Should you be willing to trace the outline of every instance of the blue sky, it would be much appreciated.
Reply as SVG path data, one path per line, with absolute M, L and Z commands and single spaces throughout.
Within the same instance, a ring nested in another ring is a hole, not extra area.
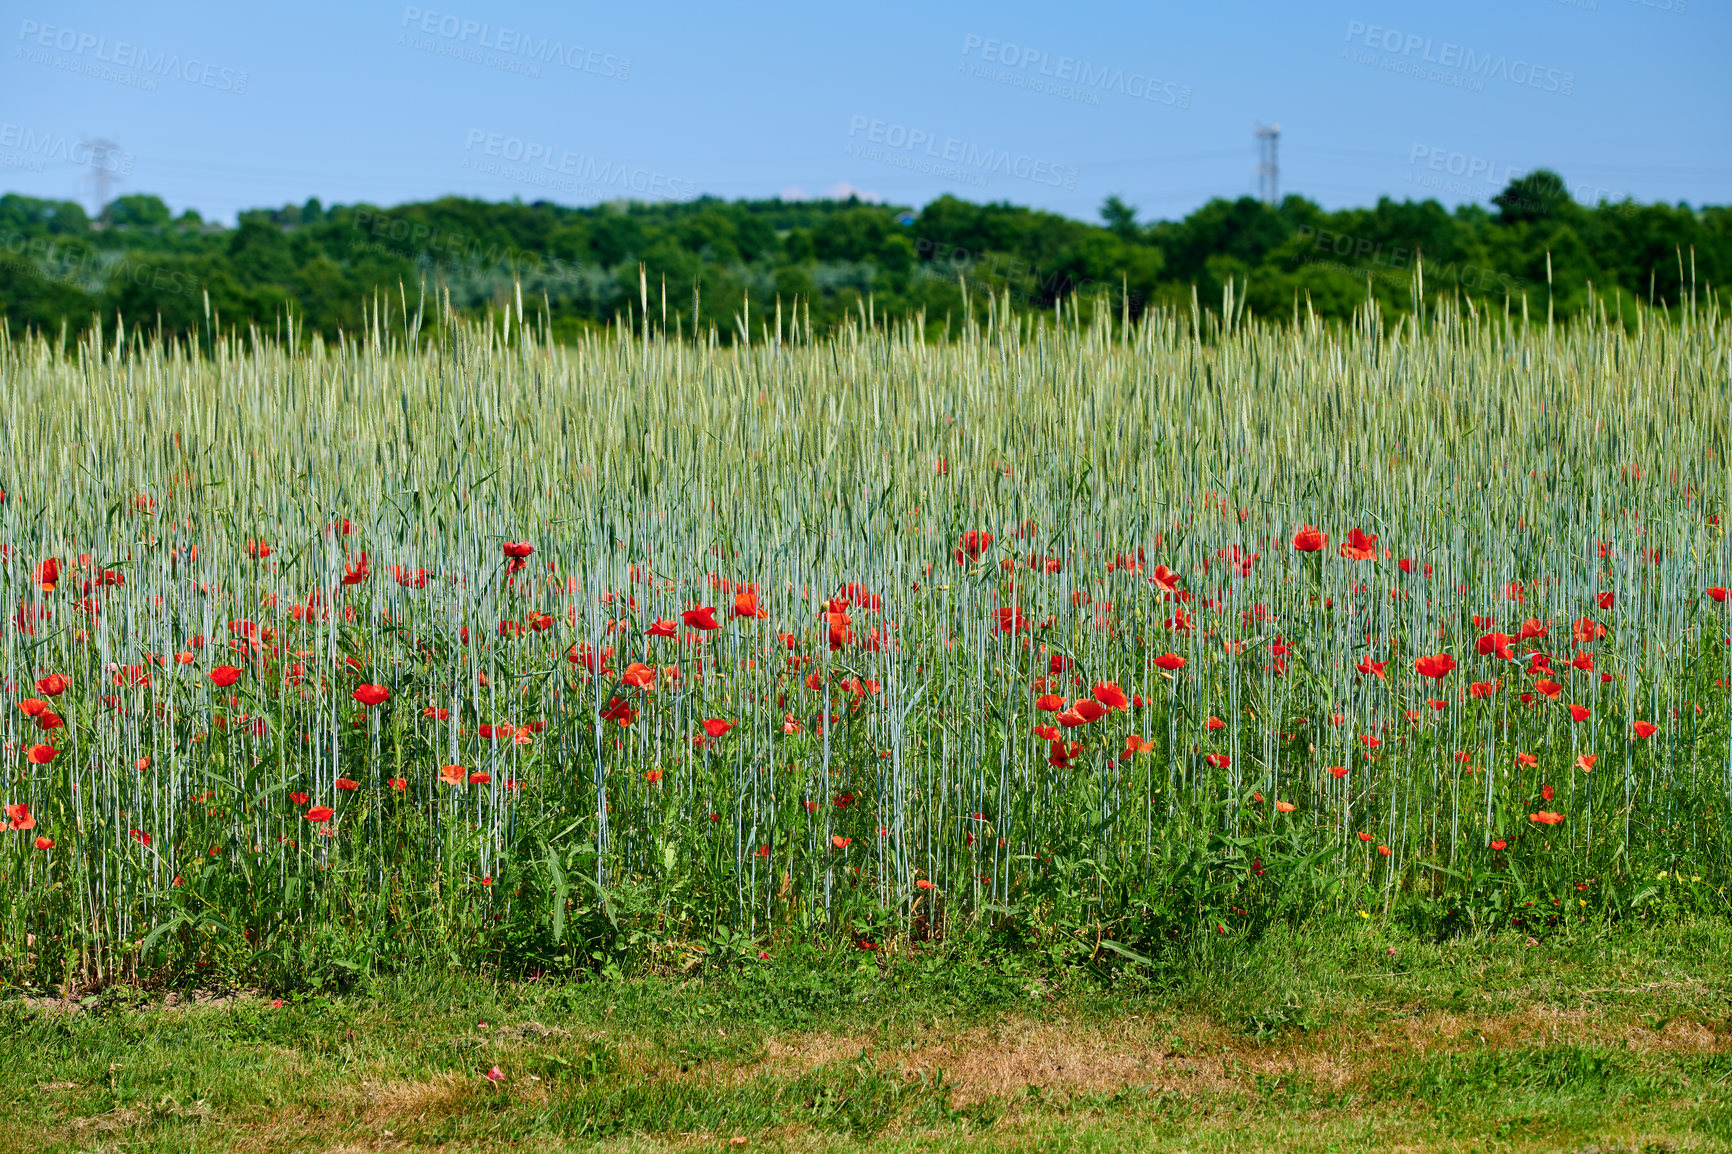
M 963 2 L 910 9 L 868 4 L 565 4 L 496 0 L 169 4 L 12 0 L 0 28 L 9 45 L 0 79 L 0 189 L 93 203 L 96 167 L 109 169 L 115 192 L 150 192 L 223 221 L 242 208 L 304 202 L 391 204 L 449 194 L 581 204 L 622 196 L 865 195 L 918 206 L 947 191 L 974 200 L 1007 200 L 1092 219 L 1107 194 L 1119 194 L 1146 219 L 1175 219 L 1211 198 L 1256 193 L 1255 125 L 1280 123 L 1280 187 L 1334 207 L 1405 198 L 1484 202 L 1511 176 L 1545 164 L 1561 172 L 1579 198 L 1732 203 L 1732 13 L 1709 0 L 1505 0 L 1458 3 L 1386 2 L 1131 4 Z

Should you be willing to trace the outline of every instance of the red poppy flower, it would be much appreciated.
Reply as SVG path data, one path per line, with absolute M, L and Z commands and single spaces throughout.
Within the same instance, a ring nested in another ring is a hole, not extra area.
M 1108 712 L 1106 706 L 1091 698 L 1080 698 L 1073 703 L 1071 708 L 1088 722 L 1093 722 L 1105 716 Z
M 1707 596 L 1712 600 L 1718 603 L 1724 603 L 1728 598 L 1728 589 L 1718 586 L 1710 586 L 1705 591 Z
M 1205 756 L 1205 762 L 1212 767 L 1218 769 L 1223 769 L 1230 768 L 1231 764 L 1231 759 L 1229 755 L 1223 754 L 1210 754 Z M 1256 800 L 1261 800 L 1260 795 Z
M 1537 765 L 1538 757 L 1533 754 L 1518 752 L 1516 756 L 1518 763 L 1524 766 L 1531 767 Z
M 1150 582 L 1166 593 L 1176 592 L 1181 579 L 1180 575 L 1163 564 L 1157 564 Z
M 1535 691 L 1551 699 L 1555 700 L 1561 696 L 1563 685 L 1551 680 L 1542 678 L 1535 681 L 1533 687 Z
M 1441 654 L 1416 658 L 1415 665 L 1416 671 L 1424 676 L 1440 680 L 1456 667 L 1456 662 L 1452 655 L 1446 654 Z
M 1327 535 L 1307 523 L 1292 537 L 1292 548 L 1299 552 L 1320 552 L 1327 544 Z
M 1597 761 L 1597 755 L 1583 754 L 1578 756 L 1576 763 L 1579 768 L 1585 773 L 1590 773 L 1594 765 Z
M 1542 800 L 1549 802 L 1553 800 L 1555 792 L 1554 787 L 1549 784 L 1542 784 L 1541 789 Z
M 135 828 L 129 830 L 129 835 L 136 841 L 143 846 L 148 847 L 151 843 L 152 838 L 151 835 Z
M 1372 735 L 1361 735 L 1360 740 L 1368 749 L 1377 749 L 1382 743 L 1381 739 Z
M 1491 632 L 1481 636 L 1476 643 L 1476 652 L 1481 656 L 1490 656 L 1495 655 L 1507 660 L 1513 658 L 1512 639 L 1507 634 L 1500 632 Z
M 654 687 L 657 674 L 654 667 L 640 662 L 633 662 L 627 666 L 619 678 L 622 685 L 643 689 L 650 689 Z
M 1066 708 L 1066 700 L 1062 695 L 1049 693 L 1038 697 L 1034 704 L 1037 709 L 1048 712 L 1059 712 Z
M 1275 804 L 1275 809 L 1279 812 L 1287 813 L 1295 811 L 1296 805 L 1287 801 L 1277 800 Z
M 1155 750 L 1155 744 L 1140 737 L 1140 735 L 1132 734 L 1127 737 L 1124 756 L 1128 757 L 1140 752 Z
M 1206 729 L 1210 731 L 1218 730 L 1226 727 L 1226 722 L 1218 717 L 1211 715 L 1206 722 Z
M 734 599 L 733 612 L 734 617 L 751 618 L 768 618 L 768 610 L 759 606 L 758 597 L 755 587 L 749 585 L 745 591 L 737 594 Z
M 1120 686 L 1112 681 L 1094 683 L 1092 694 L 1097 701 L 1110 709 L 1124 710 L 1130 705 L 1129 699 Z
M 484 771 L 476 771 L 470 773 L 467 778 L 468 784 L 485 784 L 490 783 L 491 779 L 490 774 Z
M 1561 823 L 1565 817 L 1560 813 L 1542 811 L 1530 815 L 1530 821 L 1540 824 L 1554 825 Z
M 38 717 L 49 709 L 49 702 L 36 698 L 30 698 L 19 703 L 20 710 L 29 717 Z
M 960 564 L 966 561 L 977 561 L 990 547 L 994 539 L 991 533 L 982 531 L 970 530 L 963 532 L 959 548 L 955 550 L 955 560 Z
M 1379 844 L 1377 851 L 1381 856 L 1391 856 L 1392 850 L 1386 845 Z
M 733 727 L 735 723 L 727 720 L 719 719 L 708 719 L 703 722 L 703 728 L 708 736 L 712 738 L 719 738 L 723 736 Z
M 408 783 L 406 778 L 387 778 L 387 784 L 395 791 L 405 791 Z
M 1496 851 L 1501 851 L 1507 848 L 1507 843 L 1502 840 L 1495 840 L 1490 843 L 1490 848 Z
M 1470 685 L 1470 696 L 1475 699 L 1488 699 L 1495 695 L 1499 686 L 1498 682 L 1475 682 Z
M 307 821 L 317 824 L 329 822 L 334 817 L 334 811 L 331 807 L 320 805 L 309 809 L 304 816 Z
M 59 674 L 51 674 L 37 680 L 35 684 L 37 691 L 47 697 L 56 697 L 65 691 L 70 685 L 69 679 Z
M 535 552 L 534 546 L 528 542 L 518 543 L 507 542 L 502 544 L 502 551 L 506 557 L 519 560 L 527 558 Z
M 1348 540 L 1340 545 L 1339 552 L 1342 557 L 1351 560 L 1375 560 L 1378 555 L 1376 545 L 1378 536 L 1365 534 L 1362 530 L 1355 528 L 1350 531 Z
M 1549 631 L 1549 627 L 1533 617 L 1523 621 L 1519 631 L 1518 640 L 1526 640 L 1532 638 L 1545 638 Z
M 1637 738 L 1646 739 L 1659 730 L 1658 726 L 1644 720 L 1634 722 L 1632 728 Z
M 624 728 L 634 724 L 638 716 L 637 711 L 625 700 L 616 696 L 609 699 L 608 706 L 599 716 L 604 720 L 615 721 Z
M 1570 704 L 1569 710 L 1574 721 L 1579 723 L 1588 719 L 1591 715 L 1591 708 L 1577 704 Z
M 34 816 L 30 812 L 28 804 L 22 803 L 13 803 L 5 806 L 5 816 L 11 830 L 18 831 L 34 828 L 36 822 Z
M 1051 726 L 1038 725 L 1032 727 L 1032 732 L 1036 737 L 1049 742 L 1057 742 L 1060 738 L 1059 730 Z
M 1369 842 L 1373 840 L 1372 835 L 1365 832 L 1359 832 L 1357 835 L 1362 842 Z
M 832 835 L 830 840 L 833 847 L 839 850 L 844 849 L 851 843 L 852 838 L 839 835 Z
M 714 619 L 715 607 L 705 606 L 700 606 L 683 611 L 681 615 L 681 619 L 687 627 L 700 630 L 709 631 L 718 630 L 722 626 Z
M 345 560 L 345 571 L 341 580 L 343 585 L 348 586 L 359 584 L 367 580 L 371 572 L 367 553 L 363 550 L 359 555 L 359 561 L 353 563 Z
M 459 765 L 446 765 L 440 769 L 440 779 L 449 784 L 458 785 L 464 784 L 466 780 L 466 775 L 463 767 Z
M 59 559 L 51 557 L 40 562 L 33 571 L 32 578 L 35 583 L 42 592 L 53 592 L 59 579 Z
M 1367 656 L 1355 665 L 1357 672 L 1363 676 L 1374 676 L 1385 679 L 1387 662 L 1377 662 Z
M 998 625 L 999 631 L 1008 634 L 1028 631 L 1030 627 L 1028 621 L 1024 616 L 1019 607 L 1003 607 L 997 610 Z
M 1342 766 L 1334 766 L 1329 768 L 1329 772 L 1332 777 L 1338 779 L 1345 778 L 1349 773 L 1349 768 Z
M 45 851 L 53 848 L 55 844 L 53 840 L 45 836 L 36 836 L 34 843 L 35 848 L 39 851 Z
M 1055 718 L 1063 727 L 1074 728 L 1088 724 L 1089 719 L 1073 708 L 1068 708 L 1056 714 Z
M 363 705 L 370 706 L 375 706 L 387 701 L 390 695 L 386 687 L 373 684 L 363 684 L 353 691 L 352 698 Z
M 359 783 L 355 780 L 344 777 L 337 777 L 334 782 L 335 788 L 342 791 L 356 791 L 359 787 Z
M 1155 658 L 1155 664 L 1158 668 L 1170 672 L 1178 670 L 1186 664 L 1185 658 L 1169 652 Z
M 233 685 L 241 676 L 242 670 L 230 665 L 224 665 L 211 670 L 208 675 L 211 682 L 219 688 L 227 688 Z
M 34 744 L 27 751 L 28 760 L 35 764 L 48 764 L 59 754 L 59 750 L 47 744 Z
M 676 623 L 671 619 L 656 619 L 646 632 L 648 636 L 673 638 L 676 634 Z

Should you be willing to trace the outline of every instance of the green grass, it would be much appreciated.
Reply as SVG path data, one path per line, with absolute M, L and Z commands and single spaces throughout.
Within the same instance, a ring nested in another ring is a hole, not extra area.
M 725 1148 L 735 1137 L 758 1149 L 1243 1150 L 1716 1150 L 1732 1142 L 1732 929 L 1714 919 L 1579 933 L 1530 947 L 1519 935 L 1425 943 L 1364 926 L 1321 924 L 1247 945 L 1202 948 L 1183 965 L 1103 984 L 1079 970 L 1042 972 L 1009 956 L 952 948 L 886 965 L 854 953 L 791 950 L 785 958 L 611 982 L 488 982 L 469 977 L 395 976 L 273 1007 L 261 992 L 201 998 L 116 988 L 69 1006 L 44 1000 L 0 1002 L 1 1150 L 596 1149 Z

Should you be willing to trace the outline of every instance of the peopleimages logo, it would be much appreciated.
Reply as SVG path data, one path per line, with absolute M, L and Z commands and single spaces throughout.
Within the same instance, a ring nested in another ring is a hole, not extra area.
M 109 42 L 105 36 L 26 19 L 21 22 L 18 38 L 25 45 L 14 55 L 26 59 L 25 49 L 45 49 L 78 58 L 72 71 L 89 71 L 94 75 L 102 75 L 94 62 L 141 73 L 146 77 L 175 78 L 187 83 L 238 94 L 245 94 L 249 76 L 247 72 L 164 51 L 153 52 L 146 47 L 125 41 Z M 33 52 L 27 57 L 38 63 L 63 66 L 45 53 Z M 126 80 L 125 76 L 103 75 L 106 79 Z
M 1032 73 L 1050 83 L 1015 84 L 1087 103 L 1098 103 L 1098 96 L 1088 100 L 1088 95 L 1104 91 L 1179 108 L 1188 108 L 1193 91 L 1189 86 L 1143 73 L 1093 63 L 1074 57 L 1052 54 L 1046 50 L 969 33 L 965 37 L 962 55 L 969 58 L 978 54 L 979 60 L 1021 73 Z M 976 75 L 1006 83 L 1015 83 L 1008 77 L 983 72 Z
M 87 141 L 76 141 L 64 135 L 46 131 L 39 132 L 26 126 L 6 122 L 0 124 L 0 147 L 22 150 L 27 155 L 53 162 L 65 162 L 99 169 L 125 176 L 133 174 L 134 156 Z
M 956 137 L 941 137 L 931 131 L 855 114 L 850 121 L 849 136 L 908 155 L 919 153 L 939 165 L 955 165 L 982 175 L 996 173 L 1041 184 L 1075 190 L 1080 172 L 1075 166 L 1063 165 L 1009 150 L 982 147 Z M 890 158 L 872 155 L 865 158 L 895 164 Z
M 63 247 L 54 238 L 27 237 L 18 231 L 0 238 L 0 264 L 45 281 L 62 283 L 87 291 L 100 291 L 122 280 L 161 292 L 190 296 L 202 291 L 203 283 L 199 278 L 181 269 L 132 262 L 109 251 L 89 249 L 81 246 Z
M 695 182 L 639 167 L 606 161 L 542 143 L 479 129 L 470 129 L 466 137 L 464 167 L 480 173 L 578 195 L 634 194 L 647 199 L 688 200 L 698 195 Z
M 544 35 L 539 37 L 529 32 L 494 26 L 482 21 L 406 5 L 401 22 L 402 28 L 449 42 L 443 47 L 432 42 L 407 41 L 408 46 L 495 66 L 516 65 L 505 70 L 535 72 L 524 64 L 559 65 L 571 70 L 623 81 L 629 79 L 630 59 Z M 499 55 L 490 59 L 488 52 Z
M 1489 199 L 1490 195 L 1501 191 L 1518 177 L 1539 167 L 1532 163 L 1517 165 L 1438 146 L 1416 143 L 1411 146 L 1406 183 L 1417 185 L 1433 193 Z M 1571 199 L 1584 207 L 1595 207 L 1624 217 L 1642 211 L 1627 191 L 1621 193 L 1589 181 L 1564 186 Z M 1506 193 L 1505 208 L 1535 210 L 1546 206 Z
M 1382 56 L 1343 49 L 1343 58 L 1389 70 L 1452 84 L 1482 89 L 1485 80 L 1497 80 L 1563 95 L 1573 95 L 1574 73 L 1490 52 L 1482 53 L 1450 41 L 1436 42 L 1432 38 L 1350 19 L 1345 38 L 1350 45 L 1356 42 Z M 1463 80 L 1479 82 L 1471 85 L 1462 85 Z

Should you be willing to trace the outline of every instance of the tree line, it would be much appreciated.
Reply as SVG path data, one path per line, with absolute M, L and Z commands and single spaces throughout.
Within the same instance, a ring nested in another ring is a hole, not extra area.
M 747 317 L 754 338 L 777 304 L 824 330 L 869 306 L 879 318 L 925 314 L 930 326 L 984 309 L 988 295 L 1020 311 L 1050 311 L 1060 299 L 1135 317 L 1157 308 L 1218 307 L 1227 285 L 1256 314 L 1281 316 L 1306 308 L 1326 318 L 1346 318 L 1372 294 L 1387 315 L 1412 308 L 1414 271 L 1423 258 L 1425 296 L 1466 296 L 1478 307 L 1546 308 L 1565 318 L 1588 306 L 1591 292 L 1631 320 L 1642 307 L 1674 309 L 1732 274 L 1732 209 L 1683 205 L 1576 202 L 1560 175 L 1542 169 L 1514 180 L 1487 207 L 1383 198 L 1373 207 L 1328 211 L 1295 194 L 1272 206 L 1250 198 L 1213 200 L 1179 221 L 1142 222 L 1121 198 L 1107 198 L 1098 224 L 1007 203 L 977 204 L 946 195 L 918 209 L 861 202 L 698 199 L 577 206 L 452 198 L 395 206 L 304 204 L 242 212 L 233 227 L 211 224 L 189 209 L 177 217 L 155 195 L 120 196 L 93 220 L 76 202 L 0 196 L 0 304 L 10 330 L 78 331 L 104 317 L 168 332 L 203 331 L 213 315 L 224 325 L 276 326 L 291 312 L 308 332 L 362 329 L 377 293 L 416 298 L 424 287 L 473 315 L 523 298 L 544 307 L 560 339 L 640 314 L 646 286 L 652 323 L 735 338 Z

